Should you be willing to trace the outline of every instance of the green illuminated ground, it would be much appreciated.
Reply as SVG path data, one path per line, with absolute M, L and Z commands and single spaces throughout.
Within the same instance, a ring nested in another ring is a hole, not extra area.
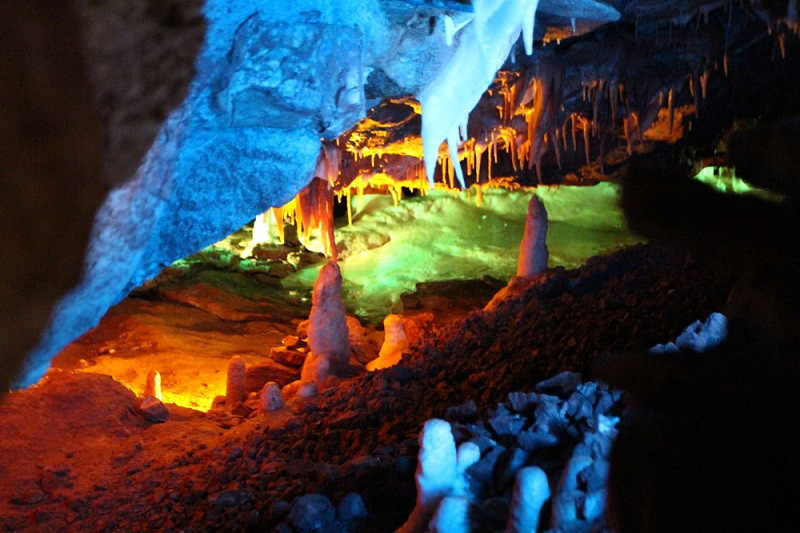
M 507 281 L 515 272 L 518 246 L 521 240 L 530 192 L 492 189 L 484 194 L 482 207 L 476 207 L 474 196 L 469 200 L 464 192 L 456 199 L 452 194 L 440 191 L 431 192 L 426 196 L 405 199 L 395 208 L 389 195 L 365 196 L 361 205 L 355 200 L 354 224 L 336 229 L 337 242 L 344 243 L 348 250 L 340 263 L 344 279 L 345 300 L 349 311 L 361 316 L 384 317 L 401 293 L 413 290 L 416 282 L 456 279 L 476 279 L 487 275 Z M 548 238 L 551 266 L 577 267 L 589 257 L 606 253 L 642 241 L 627 230 L 617 204 L 618 187 L 610 182 L 590 187 L 561 187 L 557 189 L 539 188 L 538 193 L 548 211 L 550 224 Z M 310 291 L 319 269 L 319 265 L 301 270 L 283 280 L 284 287 L 304 292 Z M 388 235 L 389 239 L 385 244 L 375 247 L 382 239 L 376 240 L 375 235 Z
M 724 193 L 747 194 L 753 195 L 769 201 L 779 202 L 785 199 L 783 195 L 767 190 L 755 187 L 747 183 L 737 176 L 732 168 L 708 166 L 702 169 L 694 178 L 699 181 L 708 185 Z

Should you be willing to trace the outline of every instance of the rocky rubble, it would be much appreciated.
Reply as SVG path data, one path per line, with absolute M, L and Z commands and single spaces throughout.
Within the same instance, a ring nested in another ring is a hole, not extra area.
M 689 322 L 722 307 L 732 282 L 725 273 L 705 269 L 687 256 L 648 244 L 591 260 L 574 272 L 556 268 L 487 311 L 479 310 L 410 344 L 411 353 L 396 366 L 361 376 L 293 404 L 294 416 L 280 422 L 263 414 L 225 431 L 216 446 L 193 445 L 166 464 L 153 461 L 117 482 L 62 503 L 48 501 L 22 506 L 1 525 L 27 521 L 30 511 L 56 508 L 63 513 L 67 531 L 182 529 L 186 531 L 266 529 L 293 524 L 294 500 L 305 494 L 323 494 L 337 510 L 331 523 L 339 525 L 345 500 L 354 507 L 352 493 L 360 494 L 368 514 L 359 522 L 358 531 L 396 530 L 408 517 L 414 504 L 419 429 L 431 417 L 450 421 L 456 443 L 472 439 L 481 451 L 481 460 L 472 467 L 478 493 L 494 499 L 484 507 L 488 519 L 504 528 L 508 516 L 507 501 L 517 473 L 531 456 L 548 476 L 559 477 L 559 469 L 593 430 L 591 423 L 602 412 L 614 414 L 616 398 L 601 387 L 581 383 L 570 373 L 541 384 L 544 379 L 568 370 L 591 378 L 591 364 L 598 355 L 646 348 L 666 339 L 674 339 Z M 596 513 L 598 496 L 587 497 L 600 487 L 594 480 L 577 481 L 584 502 L 558 507 L 563 521 Z M 480 471 L 493 461 L 505 469 L 499 478 Z M 552 493 L 567 494 L 562 501 L 575 503 L 574 483 Z M 598 444 L 579 449 L 599 457 Z M 498 450 L 488 459 L 491 445 Z M 172 422 L 151 427 L 167 428 Z

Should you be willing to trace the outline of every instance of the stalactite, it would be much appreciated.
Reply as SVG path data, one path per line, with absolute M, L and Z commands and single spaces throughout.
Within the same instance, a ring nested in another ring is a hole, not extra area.
M 577 125 L 576 114 L 572 113 L 570 116 L 571 122 L 571 131 L 573 151 L 577 151 Z
M 669 120 L 668 118 L 669 126 L 669 133 L 672 134 L 673 130 L 675 114 L 674 103 L 674 93 L 672 87 L 668 91 L 668 110 Z
M 708 81 L 709 75 L 708 70 L 704 70 L 704 71 L 700 77 L 701 90 L 702 98 L 705 99 L 707 98 Z

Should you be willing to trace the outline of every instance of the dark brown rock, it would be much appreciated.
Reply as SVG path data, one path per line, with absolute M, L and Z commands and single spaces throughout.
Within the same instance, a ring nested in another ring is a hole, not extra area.
M 248 393 L 260 391 L 265 384 L 269 382 L 275 382 L 282 387 L 300 378 L 298 370 L 271 360 L 264 360 L 264 361 L 248 366 L 246 372 L 246 389 Z

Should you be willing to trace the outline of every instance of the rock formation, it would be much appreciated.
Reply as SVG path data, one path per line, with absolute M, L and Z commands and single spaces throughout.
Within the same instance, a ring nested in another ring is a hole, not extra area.
M 537 276 L 546 270 L 549 256 L 546 242 L 548 223 L 547 212 L 544 205 L 537 195 L 533 193 L 528 209 L 523 238 L 520 245 L 516 276 L 525 278 Z
M 162 400 L 161 380 L 161 376 L 159 372 L 151 370 L 148 374 L 146 379 L 146 383 L 143 395 L 144 399 L 151 396 L 159 400 Z
M 228 364 L 226 387 L 226 404 L 229 409 L 234 403 L 244 401 L 247 395 L 246 376 L 246 364 L 243 358 L 239 356 L 233 356 Z
M 301 380 L 314 382 L 319 388 L 330 375 L 345 376 L 348 372 L 351 348 L 344 303 L 341 297 L 342 279 L 338 264 L 331 260 L 321 269 L 313 290 L 311 314 L 309 318 L 308 337 L 308 344 L 311 351 L 306 358 L 301 371 Z
M 389 367 L 398 363 L 402 359 L 402 354 L 408 352 L 409 348 L 409 344 L 404 329 L 402 316 L 391 314 L 384 319 L 385 338 L 377 358 L 369 362 L 366 366 L 367 370 L 376 370 Z

